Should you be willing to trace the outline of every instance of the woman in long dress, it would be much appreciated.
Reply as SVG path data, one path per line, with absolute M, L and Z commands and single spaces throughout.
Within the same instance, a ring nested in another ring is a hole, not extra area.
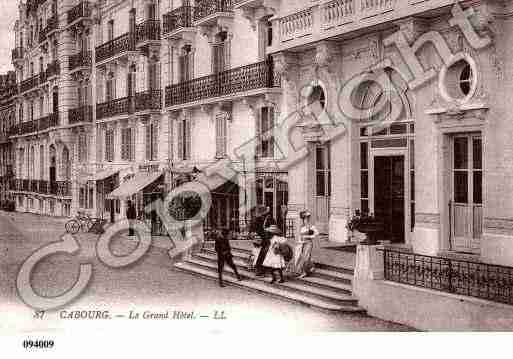
M 279 249 L 280 244 L 286 243 L 286 238 L 281 236 L 281 231 L 278 226 L 274 225 L 273 224 L 265 230 L 273 235 L 270 241 L 270 246 L 265 258 L 263 262 L 263 266 L 270 269 L 272 277 L 271 285 L 276 282 L 276 277 L 275 272 L 278 271 L 280 278 L 279 284 L 285 282 L 283 274 L 283 270 L 286 264 L 285 260 Z
M 303 220 L 303 224 L 300 230 L 300 236 L 298 246 L 296 250 L 296 258 L 295 265 L 296 269 L 300 274 L 300 278 L 303 278 L 309 275 L 313 270 L 313 264 L 311 260 L 312 249 L 313 247 L 313 241 L 318 237 L 319 233 L 317 229 L 314 225 L 310 223 L 311 215 L 309 211 L 305 210 L 300 212 L 300 218 Z

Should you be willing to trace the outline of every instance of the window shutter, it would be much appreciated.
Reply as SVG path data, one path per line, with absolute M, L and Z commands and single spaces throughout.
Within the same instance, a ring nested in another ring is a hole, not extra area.
M 145 128 L 146 134 L 145 133 L 146 141 L 145 139 L 146 153 L 146 160 L 151 160 L 151 124 L 147 124 Z
M 131 128 L 130 130 L 131 136 L 131 149 L 130 158 L 133 162 L 135 159 L 135 139 L 136 135 L 135 132 L 135 128 Z
M 152 124 L 152 150 L 152 160 L 157 160 L 158 156 L 158 128 L 157 124 Z
M 189 58 L 188 63 L 188 76 L 187 80 L 192 80 L 194 77 L 194 52 L 190 51 L 188 55 Z
M 257 157 L 261 157 L 261 149 L 262 135 L 261 124 L 262 110 L 258 111 L 257 115 L 255 117 L 255 135 L 256 139 L 255 144 L 255 156 Z
M 191 124 L 189 120 L 185 120 L 185 124 L 184 122 L 185 128 L 185 138 L 186 136 L 185 145 L 185 159 L 190 159 L 191 157 Z
M 186 64 L 186 56 L 182 55 L 180 55 L 179 58 L 179 73 L 180 79 L 179 77 L 179 82 L 184 82 L 187 78 L 186 71 L 187 73 Z
M 269 152 L 270 157 L 274 158 L 274 152 L 275 154 L 274 147 L 274 107 L 268 107 L 268 130 L 270 131 L 268 136 L 269 142 Z
M 184 133 L 183 128 L 183 122 L 184 121 L 180 120 L 176 122 L 177 126 L 176 139 L 177 137 L 177 157 L 179 160 L 183 160 L 183 148 L 184 144 L 183 133 Z

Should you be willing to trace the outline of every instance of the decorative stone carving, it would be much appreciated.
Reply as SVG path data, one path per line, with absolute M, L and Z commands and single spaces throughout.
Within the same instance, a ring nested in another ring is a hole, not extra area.
M 290 91 L 294 90 L 295 86 L 295 82 L 297 81 L 299 73 L 299 62 L 296 55 L 291 54 L 289 53 L 282 52 L 273 55 L 274 69 L 275 73 L 278 74 L 285 83 L 286 86 L 288 86 Z
M 314 65 L 316 72 L 322 69 L 326 70 L 330 74 L 333 70 L 331 66 L 333 62 L 333 54 L 335 50 L 333 45 L 326 41 L 322 41 L 317 45 L 316 50 L 314 61 Z
M 429 25 L 427 21 L 423 19 L 412 17 L 410 17 L 405 19 L 399 20 L 396 23 L 399 27 L 402 32 L 405 36 L 410 45 L 414 43 L 420 35 L 427 31 Z

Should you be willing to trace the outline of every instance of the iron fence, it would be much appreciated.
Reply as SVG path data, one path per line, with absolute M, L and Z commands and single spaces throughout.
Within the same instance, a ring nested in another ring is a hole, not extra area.
M 449 293 L 468 296 L 509 304 L 513 304 L 513 268 L 471 261 L 414 254 L 391 249 L 384 249 L 384 275 L 386 280 Z
M 169 12 L 163 16 L 163 33 L 166 34 L 178 29 L 181 28 L 192 27 L 192 6 L 182 6 Z

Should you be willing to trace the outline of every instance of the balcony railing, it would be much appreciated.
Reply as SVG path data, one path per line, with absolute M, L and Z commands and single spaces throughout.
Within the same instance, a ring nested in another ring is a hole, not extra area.
M 130 113 L 131 103 L 132 97 L 126 97 L 122 98 L 116 99 L 109 101 L 104 102 L 96 105 L 96 118 L 99 119 L 111 117 L 118 115 Z
M 86 52 L 80 52 L 70 56 L 69 59 L 69 69 L 70 71 L 75 69 L 79 67 L 91 67 L 92 63 L 92 54 L 91 50 Z
M 449 293 L 468 296 L 509 304 L 513 304 L 513 268 L 502 266 L 470 261 L 414 254 L 391 249 L 384 249 L 384 270 L 385 280 L 416 286 Z
M 192 6 L 182 6 L 171 11 L 163 16 L 163 33 L 166 34 L 181 28 L 192 27 Z
M 13 84 L 1 90 L 0 91 L 0 100 L 4 101 L 5 100 L 16 95 L 18 91 L 18 88 L 16 84 Z
M 39 34 L 39 42 L 42 42 L 46 40 L 48 34 L 54 30 L 58 29 L 57 28 L 58 23 L 56 14 L 55 13 L 52 17 L 47 20 L 47 23 L 46 27 L 41 30 Z
M 22 81 L 20 84 L 20 93 L 22 93 L 30 90 L 38 86 L 39 84 L 39 75 L 36 75 Z
M 60 74 L 60 65 L 58 61 L 56 60 L 55 60 L 48 64 L 46 71 L 46 78 L 48 79 L 59 74 Z
M 157 110 L 161 108 L 161 102 L 162 94 L 161 90 L 148 90 L 143 92 L 137 93 L 135 97 L 135 111 L 153 110 Z
M 37 183 L 37 193 L 42 194 L 49 194 L 49 182 L 45 180 L 38 180 Z
M 194 21 L 198 21 L 213 14 L 221 12 L 229 12 L 233 10 L 232 4 L 232 0 L 201 0 L 196 2 L 196 5 L 194 9 Z
M 166 87 L 166 97 L 165 95 L 166 106 L 172 106 L 214 97 L 221 96 L 262 88 L 267 88 L 280 87 L 280 77 L 274 73 L 271 60 L 248 65 L 207 76 L 195 79 Z
M 148 41 L 156 40 L 160 40 L 160 20 L 146 20 L 146 21 L 136 26 L 135 34 L 137 43 Z
M 24 49 L 21 47 L 17 47 L 12 50 L 12 61 L 20 60 L 23 59 L 24 55 Z
M 74 109 L 70 109 L 68 112 L 68 120 L 69 124 L 73 124 L 83 122 L 92 122 L 92 106 L 88 105 L 86 105 Z
M 100 62 L 124 52 L 131 51 L 135 51 L 135 35 L 132 33 L 126 33 L 122 35 L 101 45 L 96 48 L 96 61 Z
M 91 7 L 89 2 L 87 1 L 82 1 L 77 5 L 67 12 L 67 23 L 70 24 L 77 20 L 81 18 L 87 18 L 91 16 Z
M 47 129 L 50 128 L 55 127 L 59 125 L 58 117 L 58 113 L 52 113 L 44 117 L 38 119 L 38 131 L 42 131 Z

